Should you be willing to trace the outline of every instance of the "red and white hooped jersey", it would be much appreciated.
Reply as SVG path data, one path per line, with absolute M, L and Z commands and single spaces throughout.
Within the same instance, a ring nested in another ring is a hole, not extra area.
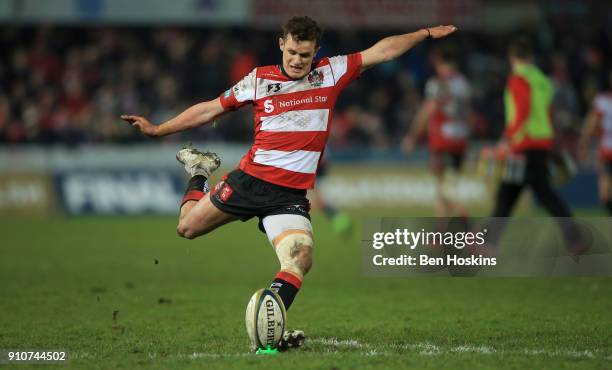
M 434 99 L 437 103 L 437 108 L 430 119 L 428 130 L 428 141 L 430 149 L 436 151 L 463 152 L 466 148 L 469 131 L 468 118 L 470 95 L 470 87 L 467 79 L 460 74 L 455 74 L 447 79 L 442 79 L 438 77 L 434 77 L 428 80 L 425 89 L 425 95 L 426 99 Z
M 600 117 L 601 121 L 601 129 L 600 152 L 601 158 L 607 161 L 612 161 L 612 92 L 608 92 L 606 93 L 601 93 L 596 96 L 593 105 L 594 109 Z
M 361 61 L 360 53 L 349 55 L 323 58 L 314 62 L 310 73 L 299 80 L 293 80 L 283 74 L 279 65 L 258 67 L 219 97 L 222 105 L 227 110 L 234 110 L 250 102 L 254 107 L 254 144 L 241 160 L 239 168 L 250 175 L 265 181 L 282 186 L 299 189 L 310 189 L 314 187 L 316 172 L 329 135 L 334 106 L 341 91 L 352 81 L 360 77 Z

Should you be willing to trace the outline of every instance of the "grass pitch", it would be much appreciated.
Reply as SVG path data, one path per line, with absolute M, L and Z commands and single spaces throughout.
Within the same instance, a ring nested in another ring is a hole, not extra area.
M 157 368 L 161 369 L 202 368 L 244 369 L 257 368 L 383 369 L 400 368 L 429 369 L 612 369 L 612 285 L 610 279 L 365 278 L 361 273 L 361 248 L 357 236 L 348 242 L 336 236 L 325 219 L 315 214 L 315 259 L 313 268 L 288 315 L 288 326 L 304 330 L 309 338 L 303 349 L 274 356 L 256 356 L 248 353 L 248 342 L 244 325 L 244 312 L 248 299 L 255 290 L 268 285 L 278 267 L 275 256 L 264 235 L 258 231 L 255 222 L 231 224 L 207 236 L 192 241 L 182 240 L 175 235 L 175 219 L 154 217 L 22 219 L 0 219 L 0 349 L 67 349 L 71 360 L 52 368 Z M 9 365 L 0 368 L 35 368 L 39 365 Z

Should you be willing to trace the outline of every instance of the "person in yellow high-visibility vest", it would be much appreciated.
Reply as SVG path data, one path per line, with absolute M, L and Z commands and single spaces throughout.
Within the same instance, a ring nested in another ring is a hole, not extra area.
M 554 93 L 553 86 L 549 79 L 532 61 L 533 52 L 527 39 L 518 38 L 509 45 L 508 56 L 512 71 L 508 79 L 505 92 L 506 128 L 499 146 L 524 157 L 525 161 L 521 176 L 516 176 L 511 180 L 502 180 L 498 188 L 493 217 L 509 217 L 516 202 L 525 187 L 531 188 L 538 202 L 554 217 L 560 217 L 559 222 L 567 242 L 566 247 L 570 255 L 576 258 L 585 251 L 586 247 L 582 245 L 576 224 L 572 221 L 569 208 L 552 187 L 548 165 L 549 155 L 553 147 L 554 132 L 551 120 L 551 105 Z M 491 244 L 496 246 L 505 222 L 498 219 L 491 235 Z

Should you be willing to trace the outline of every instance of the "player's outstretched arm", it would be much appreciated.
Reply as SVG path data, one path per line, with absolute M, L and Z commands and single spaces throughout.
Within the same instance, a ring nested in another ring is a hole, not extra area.
M 196 104 L 190 107 L 175 117 L 159 125 L 155 125 L 145 118 L 140 116 L 130 115 L 122 115 L 120 118 L 129 123 L 133 126 L 138 128 L 145 136 L 154 137 L 164 136 L 198 127 L 214 121 L 218 117 L 224 113 L 224 109 L 221 104 L 220 99 L 217 98 L 213 100 Z
M 429 37 L 436 39 L 444 37 L 456 31 L 456 27 L 452 25 L 425 28 L 411 33 L 387 37 L 381 40 L 368 49 L 361 52 L 362 64 L 362 71 L 372 67 L 378 64 L 390 61 L 400 56 L 420 42 Z

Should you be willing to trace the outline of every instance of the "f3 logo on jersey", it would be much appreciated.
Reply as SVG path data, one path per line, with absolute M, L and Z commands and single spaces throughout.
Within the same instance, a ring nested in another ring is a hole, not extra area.
M 267 93 L 274 93 L 280 91 L 281 89 L 282 84 L 280 83 L 273 83 L 267 85 Z
M 264 112 L 267 113 L 271 113 L 275 110 L 272 99 L 266 99 L 264 102 Z

